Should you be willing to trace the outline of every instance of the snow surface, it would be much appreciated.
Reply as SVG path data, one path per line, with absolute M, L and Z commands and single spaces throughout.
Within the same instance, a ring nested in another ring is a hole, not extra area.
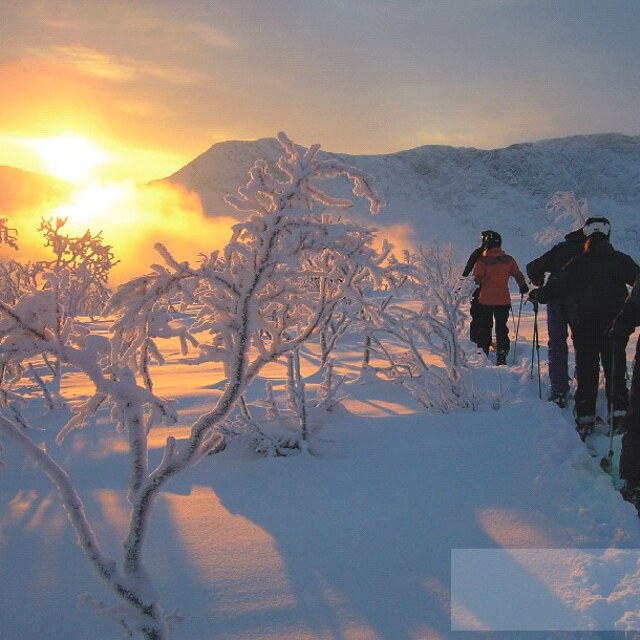
M 536 373 L 531 377 L 532 310 L 525 304 L 515 366 L 497 367 L 481 356 L 473 363 L 478 387 L 488 400 L 479 411 L 425 412 L 400 388 L 388 382 L 348 383 L 349 398 L 329 413 L 316 411 L 311 415 L 322 454 L 258 460 L 237 445 L 207 460 L 168 486 L 155 507 L 145 560 L 159 587 L 162 603 L 168 611 L 177 606 L 184 617 L 173 638 L 190 640 L 421 640 L 441 638 L 577 638 L 615 637 L 589 630 L 640 629 L 640 522 L 633 507 L 623 501 L 597 463 L 609 444 L 604 434 L 595 440 L 600 453 L 594 460 L 574 431 L 570 412 L 539 399 Z M 6 442 L 3 457 L 7 465 L 0 478 L 0 638 L 11 640 L 59 639 L 104 640 L 120 637 L 114 623 L 75 603 L 80 592 L 111 602 L 108 593 L 86 563 L 58 499 L 45 477 Z M 124 518 L 128 475 L 121 436 L 102 426 L 72 433 L 61 447 L 55 447 L 55 414 L 36 420 L 38 440 L 68 468 L 106 551 L 114 554 L 127 527 Z M 217 392 L 220 369 L 184 366 L 176 340 L 166 350 L 167 364 L 157 372 L 156 391 L 179 399 L 184 424 L 201 413 Z M 361 354 L 353 341 L 338 359 L 339 372 L 356 379 Z M 318 382 L 316 354 L 306 354 L 303 371 L 310 393 Z M 488 566 L 507 578 L 508 589 L 493 591 Z M 543 625 L 560 611 L 569 631 L 556 632 Z M 78 398 L 85 390 L 73 375 L 66 376 L 67 393 Z M 167 431 L 160 427 L 152 433 L 152 455 L 158 455 Z M 276 393 L 283 391 L 285 369 L 272 364 Z M 544 315 L 540 316 L 542 375 L 546 381 Z M 31 419 L 40 410 L 31 404 Z

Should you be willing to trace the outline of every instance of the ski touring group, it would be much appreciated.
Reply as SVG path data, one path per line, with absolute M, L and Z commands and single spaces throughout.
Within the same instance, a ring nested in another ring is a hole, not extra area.
M 536 318 L 539 304 L 546 304 L 548 337 L 548 368 L 551 392 L 548 399 L 564 409 L 567 405 L 570 388 L 568 337 L 571 338 L 575 355 L 573 411 L 578 434 L 585 442 L 601 420 L 596 411 L 601 366 L 604 373 L 610 441 L 609 460 L 603 459 L 603 467 L 610 472 L 613 436 L 622 434 L 622 446 L 619 463 L 620 489 L 623 496 L 640 510 L 640 339 L 637 344 L 630 389 L 627 385 L 626 348 L 631 335 L 640 323 L 640 267 L 630 256 L 615 249 L 611 242 L 611 226 L 607 217 L 591 216 L 582 227 L 569 233 L 549 250 L 526 265 L 525 272 L 533 288 L 530 288 L 515 259 L 503 251 L 501 235 L 493 230 L 482 231 L 481 246 L 472 252 L 463 271 L 463 277 L 472 276 L 477 285 L 470 302 L 470 338 L 487 356 L 495 333 L 496 365 L 506 365 L 510 347 L 508 319 L 513 312 L 509 290 L 509 279 L 515 279 L 520 291 L 520 311 L 525 297 L 533 304 Z M 534 348 L 537 338 L 537 321 L 534 325 Z

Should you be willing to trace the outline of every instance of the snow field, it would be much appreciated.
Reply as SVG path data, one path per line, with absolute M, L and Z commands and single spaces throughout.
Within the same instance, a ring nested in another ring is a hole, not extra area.
M 478 411 L 456 411 L 446 414 L 424 411 L 402 388 L 387 381 L 346 383 L 348 398 L 331 412 L 311 411 L 311 423 L 322 454 L 260 459 L 236 444 L 170 483 L 159 498 L 145 552 L 147 567 L 156 579 L 163 604 L 178 607 L 184 618 L 174 631 L 174 638 L 219 640 L 287 638 L 325 640 L 464 638 L 467 631 L 451 631 L 451 554 L 474 550 L 494 550 L 513 555 L 518 550 L 609 550 L 569 559 L 569 571 L 543 574 L 554 603 L 571 614 L 579 626 L 570 638 L 586 637 L 587 630 L 637 628 L 638 572 L 628 557 L 618 560 L 614 551 L 640 549 L 640 522 L 575 434 L 570 413 L 538 399 L 537 376 L 530 378 L 532 312 L 524 307 L 516 365 L 498 368 L 479 357 L 473 367 L 480 394 L 489 398 Z M 7 444 L 3 457 L 7 463 L 0 486 L 0 603 L 0 637 L 33 639 L 41 637 L 106 640 L 116 633 L 113 623 L 75 605 L 78 593 L 87 592 L 98 599 L 109 597 L 83 558 L 57 497 L 44 477 Z M 126 528 L 126 471 L 120 437 L 101 426 L 72 434 L 61 448 L 54 445 L 55 425 L 38 421 L 36 402 L 29 411 L 44 445 L 69 467 L 99 538 L 115 553 Z M 156 378 L 160 395 L 169 392 L 179 399 L 181 424 L 188 424 L 216 395 L 220 371 L 210 366 L 186 367 L 171 342 Z M 357 336 L 345 343 L 338 372 L 354 381 L 360 354 Z M 302 368 L 313 395 L 315 354 L 309 353 Z M 479 628 L 491 629 L 491 618 L 471 611 Z M 533 628 L 526 637 L 554 638 L 554 632 Z M 166 426 L 151 437 L 152 447 L 162 445 Z M 542 373 L 546 350 L 542 316 L 540 320 Z M 541 571 L 539 560 L 527 569 L 530 577 Z M 282 393 L 283 366 L 274 391 Z M 72 375 L 64 382 L 81 394 Z M 523 632 L 522 627 L 508 632 L 508 638 Z

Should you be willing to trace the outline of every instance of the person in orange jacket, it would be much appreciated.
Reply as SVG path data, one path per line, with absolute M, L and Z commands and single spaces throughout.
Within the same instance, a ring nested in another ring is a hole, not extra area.
M 474 280 L 480 285 L 479 302 L 478 345 L 488 356 L 492 335 L 492 331 L 495 323 L 496 351 L 496 365 L 505 365 L 510 347 L 508 320 L 511 307 L 511 298 L 509 290 L 509 280 L 512 276 L 518 284 L 521 295 L 527 294 L 529 290 L 524 276 L 520 270 L 514 258 L 504 252 L 501 247 L 502 239 L 499 233 L 492 231 L 488 236 L 486 242 L 486 248 L 482 255 L 476 262 L 473 269 Z

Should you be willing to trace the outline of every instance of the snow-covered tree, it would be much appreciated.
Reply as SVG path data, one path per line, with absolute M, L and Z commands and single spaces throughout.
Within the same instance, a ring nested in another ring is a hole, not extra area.
M 0 300 L 13 305 L 24 293 L 37 290 L 39 285 L 39 275 L 43 269 L 42 263 L 21 263 L 13 258 L 5 263 L 0 261 Z
M 65 326 L 70 319 L 80 315 L 97 315 L 101 312 L 110 294 L 108 283 L 109 272 L 116 263 L 111 247 L 104 244 L 100 233 L 94 234 L 88 229 L 83 236 L 73 237 L 62 233 L 67 220 L 58 218 L 54 221 L 42 219 L 39 230 L 43 235 L 45 244 L 53 253 L 53 259 L 24 263 L 14 259 L 0 265 L 0 300 L 10 307 L 20 308 L 45 304 L 55 307 L 56 323 L 49 328 L 60 340 Z M 40 373 L 31 362 L 28 369 L 33 379 L 43 392 L 49 409 L 63 404 L 60 392 L 62 364 L 56 352 L 45 349 L 41 355 L 45 366 Z M 0 372 L 0 383 L 11 378 L 13 363 L 5 363 Z M 16 238 L 2 221 L 0 233 L 14 247 Z M 17 371 L 20 376 L 23 371 L 18 367 Z
M 145 414 L 151 412 L 162 415 L 166 422 L 175 422 L 175 416 L 171 403 L 156 397 L 137 384 L 132 370 L 109 360 L 110 347 L 107 339 L 89 334 L 68 317 L 62 317 L 55 292 L 49 290 L 23 295 L 14 307 L 0 301 L 0 356 L 2 369 L 14 371 L 14 381 L 19 381 L 29 363 L 42 354 L 54 357 L 63 365 L 83 373 L 94 386 L 94 393 L 90 398 L 74 408 L 71 417 L 56 436 L 59 444 L 72 429 L 82 428 L 102 405 L 110 406 L 115 426 L 128 434 L 130 449 L 129 500 L 133 506 L 141 501 L 150 503 L 152 496 L 140 495 L 150 481 L 148 468 L 145 423 Z M 151 582 L 146 576 L 142 562 L 142 551 L 147 516 L 132 508 L 129 534 L 124 545 L 124 555 L 121 567 L 102 551 L 86 515 L 80 497 L 61 465 L 32 439 L 32 431 L 24 420 L 19 424 L 4 415 L 0 415 L 0 434 L 19 445 L 27 456 L 45 472 L 57 489 L 87 559 L 121 599 L 123 605 L 113 611 L 130 632 L 144 638 L 168 638 L 166 619 L 155 599 Z M 4 404 L 11 406 L 12 398 L 2 394 Z
M 144 563 L 144 545 L 155 499 L 168 481 L 226 446 L 222 428 L 264 366 L 294 352 L 317 331 L 349 292 L 355 277 L 366 269 L 374 279 L 379 268 L 371 230 L 348 222 L 328 224 L 315 209 L 350 207 L 351 201 L 331 197 L 318 183 L 340 177 L 350 180 L 355 195 L 367 199 L 374 214 L 384 205 L 363 173 L 335 159 L 320 159 L 318 144 L 303 153 L 283 133 L 277 136 L 285 152 L 277 165 L 284 178 L 272 176 L 263 160 L 253 165 L 247 185 L 227 201 L 249 214 L 247 221 L 235 226 L 232 240 L 222 253 L 212 253 L 195 266 L 174 260 L 167 248 L 157 247 L 165 263 L 154 266 L 151 274 L 134 279 L 118 288 L 107 307 L 116 316 L 112 341 L 83 331 L 70 315 L 61 319 L 53 290 L 35 292 L 20 299 L 16 305 L 0 304 L 0 355 L 18 378 L 32 359 L 43 353 L 55 353 L 62 363 L 84 373 L 94 386 L 94 394 L 79 406 L 57 436 L 59 442 L 73 429 L 83 428 L 101 407 L 109 407 L 114 424 L 127 437 L 129 456 L 129 528 L 119 561 L 105 555 L 83 509 L 81 498 L 59 463 L 31 439 L 31 431 L 10 416 L 0 415 L 0 434 L 16 443 L 54 482 L 86 556 L 120 602 L 115 608 L 99 603 L 99 610 L 116 618 L 132 637 L 159 640 L 169 639 L 171 618 L 165 614 Z M 147 433 L 154 420 L 170 424 L 176 420 L 175 404 L 153 394 L 150 363 L 159 358 L 158 339 L 179 335 L 186 350 L 190 343 L 199 347 L 197 362 L 222 361 L 226 377 L 221 394 L 210 409 L 192 424 L 188 437 L 167 437 L 161 461 L 153 468 L 149 465 Z M 200 310 L 190 330 L 180 333 L 171 325 L 170 313 L 174 306 L 196 304 Z M 312 279 L 333 281 L 332 293 L 319 297 L 317 288 L 307 286 Z
M 43 219 L 38 230 L 43 234 L 44 246 L 52 251 L 53 255 L 51 259 L 25 263 L 15 260 L 0 264 L 0 299 L 13 305 L 23 294 L 54 287 L 60 303 L 71 316 L 100 314 L 111 293 L 108 284 L 109 273 L 117 263 L 111 246 L 104 244 L 101 233 L 94 234 L 88 229 L 82 236 L 74 237 L 64 233 L 65 219 L 58 218 L 54 220 Z M 15 248 L 17 236 L 12 235 L 13 230 L 8 227 L 5 220 L 0 219 L 0 244 L 6 243 Z
M 381 250 L 373 259 L 377 268 L 374 275 L 370 268 L 356 267 L 354 273 L 354 265 L 347 265 L 350 271 L 346 271 L 340 279 L 322 277 L 317 283 L 321 299 L 330 298 L 335 295 L 335 289 L 345 277 L 350 279 L 351 284 L 347 295 L 336 305 L 331 314 L 327 316 L 319 331 L 320 359 L 321 367 L 325 364 L 343 336 L 349 331 L 354 329 L 354 324 L 360 324 L 376 314 L 379 303 L 375 290 L 380 289 L 381 283 L 385 286 L 393 286 L 398 280 L 398 265 L 391 253 L 392 247 L 388 242 L 384 241 Z M 331 255 L 327 254 L 321 259 L 332 260 Z
M 405 285 L 407 293 L 404 297 L 383 306 L 373 336 L 387 336 L 391 339 L 380 354 L 390 363 L 383 371 L 404 385 L 415 399 L 426 407 L 446 411 L 458 408 L 475 408 L 480 401 L 468 361 L 468 342 L 464 337 L 466 315 L 463 308 L 467 303 L 474 284 L 469 280 L 460 281 L 459 270 L 453 264 L 451 247 L 443 251 L 437 246 L 433 249 L 421 248 L 416 254 L 405 253 L 405 262 L 411 267 Z
M 545 206 L 545 211 L 553 224 L 545 227 L 534 236 L 539 244 L 548 245 L 558 241 L 569 231 L 582 227 L 589 216 L 589 206 L 586 198 L 577 198 L 573 191 L 559 191 L 554 193 Z
M 0 218 L 0 245 L 6 245 L 18 251 L 17 236 L 17 230 L 8 226 L 8 218 Z
M 104 243 L 101 232 L 93 233 L 89 229 L 81 236 L 72 236 L 63 233 L 67 219 L 56 218 L 55 221 L 42 219 L 40 229 L 45 240 L 45 247 L 49 247 L 55 256 L 52 260 L 45 262 L 46 271 L 52 271 L 59 279 L 59 294 L 61 302 L 71 316 L 100 314 L 111 293 L 108 283 L 110 271 L 117 263 L 111 246 Z

